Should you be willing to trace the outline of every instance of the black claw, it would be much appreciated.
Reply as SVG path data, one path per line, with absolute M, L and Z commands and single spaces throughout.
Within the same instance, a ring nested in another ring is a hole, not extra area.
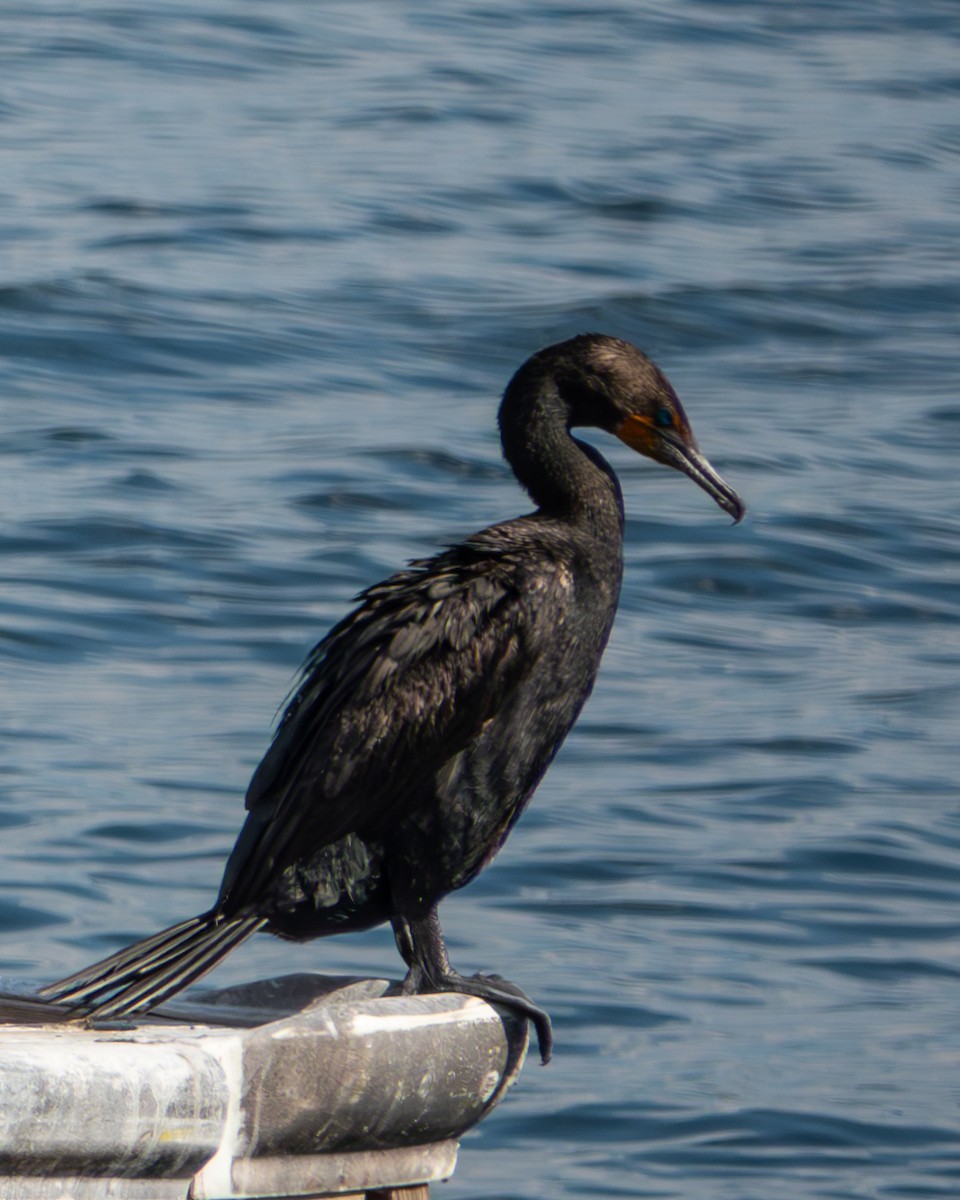
M 532 1022 L 536 1031 L 542 1066 L 551 1060 L 553 1044 L 552 1022 L 547 1012 L 535 1004 L 519 986 L 501 976 L 477 974 L 461 981 L 461 988 L 489 1001 L 511 1009 Z M 475 984 L 475 990 L 463 985 Z
M 541 1059 L 541 1065 L 545 1066 L 549 1063 L 552 1057 L 553 1042 L 552 1023 L 549 1015 L 545 1012 L 541 1012 L 540 1018 L 533 1018 L 538 1040 L 538 1047 Z

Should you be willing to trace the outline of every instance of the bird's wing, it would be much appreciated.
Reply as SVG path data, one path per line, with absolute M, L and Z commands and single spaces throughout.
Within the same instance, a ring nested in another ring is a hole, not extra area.
M 256 899 L 265 885 L 301 854 L 335 842 L 351 831 L 381 833 L 397 811 L 421 797 L 442 765 L 475 737 L 525 671 L 534 664 L 550 638 L 549 620 L 540 601 L 547 588 L 555 596 L 569 586 L 569 574 L 542 554 L 532 570 L 502 537 L 491 544 L 479 538 L 412 566 L 360 595 L 361 603 L 318 644 L 307 660 L 300 683 L 282 717 L 273 742 L 252 779 L 246 800 L 250 815 L 228 863 L 218 905 L 234 912 Z

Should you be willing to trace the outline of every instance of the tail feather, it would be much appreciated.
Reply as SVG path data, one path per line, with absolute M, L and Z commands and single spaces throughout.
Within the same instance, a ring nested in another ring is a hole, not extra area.
M 167 999 L 204 975 L 233 949 L 265 924 L 264 918 L 252 916 L 220 920 L 208 913 L 165 929 L 41 990 L 38 994 L 45 999 L 76 1006 L 87 1015 L 102 1017 L 118 1016 L 153 1007 Z
M 260 927 L 264 922 L 257 918 L 238 918 L 205 932 L 193 945 L 168 961 L 165 966 L 152 971 L 148 977 L 129 986 L 105 1002 L 96 1004 L 91 1014 L 100 1018 L 120 1016 L 156 1006 L 182 990 L 210 971 L 219 961 Z
M 45 999 L 66 1003 L 81 1003 L 91 999 L 100 993 L 114 991 L 152 968 L 165 962 L 183 943 L 192 939 L 205 927 L 204 918 L 194 917 L 149 936 L 52 984 L 40 989 L 38 994 Z

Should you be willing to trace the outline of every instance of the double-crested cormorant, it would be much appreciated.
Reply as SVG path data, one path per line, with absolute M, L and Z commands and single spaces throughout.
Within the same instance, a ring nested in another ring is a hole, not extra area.
M 629 342 L 591 333 L 539 351 L 519 369 L 504 392 L 499 418 L 504 456 L 538 508 L 530 514 L 495 525 L 363 592 L 358 606 L 315 647 L 246 795 L 247 819 L 227 863 L 217 902 L 208 912 L 168 928 L 40 992 L 100 1019 L 154 1007 L 206 973 L 232 949 L 260 928 L 297 941 L 390 923 L 408 970 L 403 989 L 409 993 L 457 990 L 516 1010 L 535 1022 L 543 1061 L 551 1055 L 550 1019 L 520 989 L 497 976 L 460 976 L 448 960 L 437 912 L 439 900 L 472 880 L 500 848 L 576 719 L 592 687 L 615 614 L 622 575 L 623 504 L 618 480 L 598 451 L 571 436 L 571 427 L 598 426 L 636 450 L 687 474 L 738 522 L 745 511 L 741 500 L 701 455 L 675 391 L 655 365 Z

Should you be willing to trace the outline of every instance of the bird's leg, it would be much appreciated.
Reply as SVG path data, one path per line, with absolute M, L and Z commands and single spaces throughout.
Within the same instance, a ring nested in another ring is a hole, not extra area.
M 403 984 L 403 993 L 408 994 L 418 994 L 451 989 L 442 988 L 442 980 L 453 977 L 456 973 L 450 964 L 436 909 L 434 908 L 427 917 L 413 922 L 402 916 L 396 916 L 391 920 L 398 949 L 408 968 L 408 972 Z
M 409 970 L 403 984 L 404 994 L 419 994 L 435 992 L 457 992 L 478 997 L 492 1004 L 506 1007 L 533 1022 L 537 1034 L 539 1050 L 544 1065 L 550 1060 L 553 1042 L 552 1027 L 549 1015 L 535 1004 L 518 986 L 496 975 L 461 976 L 450 964 L 437 911 L 434 906 L 424 917 L 412 918 L 396 915 L 392 921 L 397 946 Z

